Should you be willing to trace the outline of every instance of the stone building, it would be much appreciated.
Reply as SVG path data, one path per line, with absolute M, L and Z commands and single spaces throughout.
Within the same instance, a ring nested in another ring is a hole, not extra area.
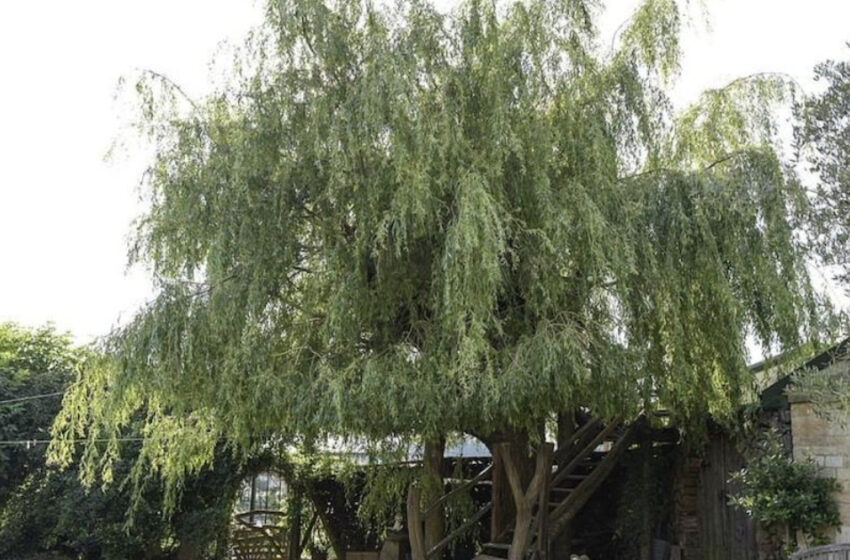
M 822 394 L 817 400 L 804 391 L 794 388 L 792 383 L 795 376 L 822 375 L 827 379 L 850 376 L 850 338 L 812 359 L 794 373 L 783 377 L 762 393 L 764 409 L 774 411 L 783 418 L 784 430 L 789 436 L 784 444 L 797 462 L 812 458 L 820 468 L 819 472 L 822 476 L 835 478 L 842 488 L 835 496 L 839 508 L 842 526 L 833 536 L 833 543 L 850 543 L 850 419 L 829 405 Z

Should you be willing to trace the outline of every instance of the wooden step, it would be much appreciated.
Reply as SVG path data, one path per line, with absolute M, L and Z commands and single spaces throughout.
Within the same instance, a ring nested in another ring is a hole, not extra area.
M 488 542 L 484 544 L 482 547 L 483 554 L 492 558 L 496 558 L 500 560 L 506 559 L 509 552 L 510 546 L 509 544 Z

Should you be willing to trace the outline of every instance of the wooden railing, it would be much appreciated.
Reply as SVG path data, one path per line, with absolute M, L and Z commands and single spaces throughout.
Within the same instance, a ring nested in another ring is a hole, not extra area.
M 638 422 L 633 422 L 625 426 L 620 426 L 623 430 L 611 449 L 606 454 L 601 463 L 595 467 L 588 477 L 583 480 L 568 497 L 549 514 L 552 520 L 552 538 L 556 537 L 563 531 L 570 520 L 574 517 L 612 471 L 622 455 L 629 447 L 633 441 Z
M 850 544 L 836 544 L 818 547 L 792 554 L 791 559 L 794 560 L 850 560 Z
M 423 512 L 420 508 L 419 503 L 420 497 L 419 490 L 415 485 L 411 485 L 408 494 L 408 529 L 412 556 L 414 560 L 430 560 L 438 557 L 445 548 L 464 535 L 492 509 L 492 501 L 488 502 L 432 547 L 426 551 L 424 539 L 424 519 L 443 506 L 449 501 L 485 481 L 490 479 L 494 466 L 490 464 L 475 476 L 449 491 L 427 507 Z
M 577 430 L 565 445 L 554 452 L 551 443 L 543 443 L 538 451 L 535 475 L 528 487 L 518 491 L 520 500 L 513 527 L 483 546 L 524 552 L 513 556 L 541 560 L 548 560 L 550 546 L 610 473 L 622 455 L 632 444 L 639 420 L 626 423 L 620 417 L 606 424 L 593 418 Z M 426 550 L 424 531 L 424 519 L 433 514 L 453 498 L 492 477 L 494 465 L 490 464 L 477 475 L 443 495 L 422 511 L 420 504 L 420 493 L 416 485 L 411 485 L 408 494 L 408 531 L 412 560 L 436 560 L 446 547 L 463 536 L 493 509 L 493 502 L 489 501 L 431 548 Z M 594 453 L 603 441 L 611 441 L 613 445 L 589 474 L 580 476 L 584 479 L 568 493 L 567 497 L 555 503 L 550 500 L 551 489 L 572 476 Z M 509 459 L 507 449 L 501 453 L 509 486 L 520 488 L 519 475 Z M 842 556 L 840 560 L 850 560 Z
M 255 510 L 237 514 L 233 517 L 239 528 L 234 530 L 231 537 L 230 556 L 232 560 L 287 560 L 289 556 L 287 548 L 286 536 L 281 526 L 277 525 L 256 525 L 251 521 L 256 517 L 260 516 L 269 517 L 285 517 L 285 513 L 272 510 Z

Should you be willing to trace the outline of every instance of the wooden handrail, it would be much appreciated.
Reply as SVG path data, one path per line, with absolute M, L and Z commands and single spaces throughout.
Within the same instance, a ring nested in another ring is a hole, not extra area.
M 569 444 L 561 448 L 556 451 L 554 461 L 556 465 L 566 459 L 570 451 L 583 440 L 586 435 L 593 429 L 601 425 L 601 420 L 598 418 L 593 418 L 582 426 L 570 437 Z
M 552 479 L 551 486 L 555 486 L 559 483 L 577 467 L 579 463 L 589 456 L 603 440 L 615 430 L 622 422 L 622 417 L 618 417 L 607 426 L 589 443 L 563 468 L 558 471 Z
M 493 464 L 491 463 L 473 478 L 466 481 L 466 482 L 443 495 L 429 506 L 423 513 L 423 517 L 428 517 L 437 508 L 459 493 L 464 491 L 480 482 L 492 472 L 493 468 Z
M 235 514 L 234 517 L 240 522 L 242 517 L 262 515 L 274 515 L 282 517 L 286 517 L 288 515 L 286 513 L 279 510 L 250 510 L 252 511 L 243 512 Z
M 431 558 L 439 553 L 454 540 L 458 538 L 464 533 L 473 525 L 482 519 L 492 508 L 492 502 L 489 502 L 482 508 L 440 541 L 426 553 L 426 558 Z
M 603 460 L 579 486 L 559 505 L 549 514 L 552 521 L 551 534 L 552 538 L 556 537 L 564 527 L 567 521 L 575 514 L 585 501 L 596 489 L 607 476 L 619 460 L 619 455 L 627 449 L 631 443 L 636 429 L 636 423 L 629 425 L 626 431 L 608 452 Z
M 493 464 L 491 463 L 479 473 L 459 486 L 446 493 L 422 511 L 415 505 L 418 501 L 418 489 L 412 486 L 408 496 L 408 521 L 412 552 L 415 560 L 417 556 L 423 555 L 425 559 L 433 557 L 440 552 L 454 540 L 458 538 L 492 509 L 492 502 L 489 502 L 428 551 L 424 551 L 424 547 L 422 531 L 423 520 L 448 501 L 462 492 L 483 481 L 493 471 Z

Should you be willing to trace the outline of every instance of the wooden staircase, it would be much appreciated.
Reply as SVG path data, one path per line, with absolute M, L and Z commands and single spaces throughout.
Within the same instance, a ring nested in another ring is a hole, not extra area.
M 475 560 L 489 560 L 511 557 L 511 547 L 520 545 L 522 553 L 513 554 L 513 558 L 522 558 L 530 560 L 548 560 L 552 546 L 612 471 L 634 440 L 638 425 L 642 423 L 642 416 L 631 422 L 618 418 L 607 424 L 598 419 L 590 419 L 575 432 L 565 445 L 553 452 L 551 444 L 545 444 L 538 453 L 538 465 L 534 478 L 525 493 L 522 529 L 517 538 L 513 527 L 483 545 Z M 426 550 L 423 539 L 423 518 L 458 494 L 476 486 L 491 483 L 494 466 L 490 464 L 477 475 L 445 494 L 422 512 L 419 508 L 419 491 L 412 485 L 408 496 L 408 529 L 412 560 L 438 560 L 445 548 L 464 536 L 493 510 L 493 501 L 488 502 L 463 522 L 436 545 Z
M 569 445 L 557 451 L 554 458 L 551 475 L 544 487 L 549 489 L 544 493 L 547 499 L 545 504 L 538 502 L 534 507 L 529 541 L 526 547 L 525 557 L 540 560 L 549 556 L 548 551 L 557 537 L 561 535 L 568 525 L 604 481 L 633 441 L 636 423 L 624 424 L 620 418 L 606 425 L 595 418 L 582 426 L 573 436 Z M 485 560 L 489 558 L 507 558 L 513 539 L 513 530 L 508 530 L 496 539 L 483 545 L 482 552 L 476 560 Z

